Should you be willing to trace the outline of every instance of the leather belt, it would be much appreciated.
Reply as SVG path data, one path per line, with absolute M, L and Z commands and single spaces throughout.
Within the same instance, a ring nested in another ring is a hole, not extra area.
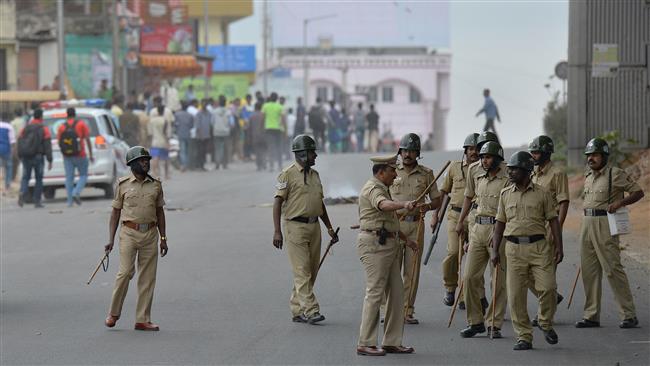
M 471 210 L 473 210 L 478 208 L 478 204 L 474 203 L 472 203 L 470 211 Z
M 318 221 L 319 217 L 317 216 L 313 216 L 311 217 L 295 217 L 291 219 L 291 221 L 302 222 L 300 223 L 310 224 L 315 223 Z
M 506 240 L 516 244 L 530 244 L 541 240 L 545 238 L 545 235 L 541 234 L 536 234 L 538 235 L 526 236 L 506 236 Z
M 379 230 L 372 230 L 360 229 L 360 231 L 361 231 L 373 234 L 379 236 Z M 397 233 L 395 232 L 388 232 L 388 237 L 393 238 L 397 238 Z
M 403 221 L 408 222 L 415 222 L 419 220 L 420 220 L 420 215 L 411 215 L 409 216 L 405 216 L 403 217 Z
M 459 213 L 462 211 L 462 207 L 450 205 L 452 206 L 450 206 L 451 210 L 452 210 Z
M 476 216 L 475 221 L 478 224 L 486 225 L 491 224 L 495 224 L 496 222 L 496 218 L 491 216 Z
M 130 221 L 124 221 L 123 220 L 122 225 L 128 227 L 137 231 L 143 232 L 143 233 L 148 231 L 153 228 L 156 227 L 156 222 L 147 223 L 141 224 Z
M 584 212 L 584 216 L 605 216 L 607 215 L 607 211 L 602 209 L 595 209 L 587 208 L 583 210 Z

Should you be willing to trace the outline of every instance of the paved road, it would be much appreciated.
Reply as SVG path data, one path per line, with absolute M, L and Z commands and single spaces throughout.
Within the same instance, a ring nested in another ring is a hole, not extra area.
M 67 209 L 61 193 L 43 210 L 17 207 L 13 201 L 1 201 L 1 281 L 0 364 L 118 364 L 386 364 L 560 364 L 609 365 L 648 364 L 650 359 L 649 277 L 647 269 L 624 258 L 632 284 L 642 329 L 619 330 L 616 306 L 608 286 L 604 285 L 602 329 L 576 330 L 571 324 L 580 318 L 584 298 L 581 284 L 571 310 L 561 305 L 556 318 L 560 344 L 553 346 L 546 344 L 540 331 L 535 331 L 534 351 L 513 352 L 513 331 L 509 320 L 504 327 L 504 340 L 460 339 L 459 330 L 465 325 L 464 312 L 460 312 L 450 330 L 445 327 L 451 309 L 443 305 L 440 266 L 446 240 L 443 234 L 429 266 L 424 268 L 415 311 L 422 324 L 406 327 L 404 342 L 418 350 L 415 355 L 368 358 L 356 356 L 355 350 L 364 291 L 364 274 L 355 252 L 355 232 L 347 228 L 358 219 L 355 205 L 341 205 L 328 208 L 335 225 L 341 226 L 341 242 L 326 261 L 315 291 L 327 320 L 318 326 L 291 323 L 288 307 L 291 276 L 287 254 L 272 248 L 271 202 L 277 173 L 254 173 L 254 165 L 248 164 L 217 172 L 177 174 L 165 184 L 170 252 L 159 263 L 153 318 L 163 329 L 155 333 L 134 332 L 135 289 L 132 284 L 121 319 L 113 330 L 103 326 L 119 257 L 114 252 L 108 274 L 101 271 L 90 286 L 84 285 L 106 242 L 110 201 L 91 197 L 102 193 L 89 191 L 82 207 Z M 317 164 L 328 196 L 354 195 L 371 173 L 367 155 L 320 156 Z M 558 269 L 560 291 L 567 296 L 578 260 L 575 234 L 567 234 L 565 262 Z M 423 163 L 439 168 L 447 159 L 460 157 L 458 153 L 426 154 Z M 531 314 L 537 308 L 531 298 L 529 304 Z

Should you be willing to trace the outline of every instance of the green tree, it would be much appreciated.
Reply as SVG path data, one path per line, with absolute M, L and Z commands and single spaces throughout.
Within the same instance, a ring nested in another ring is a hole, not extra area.
M 562 103 L 559 99 L 559 92 L 556 92 L 551 100 L 547 104 L 543 119 L 544 133 L 553 139 L 555 146 L 555 153 L 552 158 L 557 161 L 566 161 L 567 133 L 567 103 Z

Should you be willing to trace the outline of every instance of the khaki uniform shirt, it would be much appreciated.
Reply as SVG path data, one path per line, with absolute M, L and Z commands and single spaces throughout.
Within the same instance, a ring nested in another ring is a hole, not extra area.
M 485 172 L 481 164 L 481 159 L 469 165 L 468 170 L 464 195 L 468 197 L 472 198 L 472 202 L 476 202 L 475 192 L 478 178 L 484 174 Z M 507 165 L 504 160 L 500 165 L 500 168 L 503 172 L 505 174 L 507 170 Z
M 305 179 L 304 168 L 295 162 L 280 173 L 276 187 L 275 197 L 280 197 L 284 199 L 283 208 L 283 214 L 285 219 L 292 219 L 298 217 L 315 217 L 323 215 L 323 190 L 319 175 L 317 171 L 313 169 L 309 169 Z
M 449 195 L 450 199 L 449 204 L 458 207 L 462 207 L 464 200 L 464 194 L 469 165 L 464 161 L 454 161 L 450 164 L 449 168 L 445 174 L 440 190 Z
M 521 236 L 546 235 L 546 222 L 558 216 L 555 201 L 551 194 L 539 185 L 535 184 L 531 181 L 524 191 L 520 191 L 514 184 L 506 188 L 501 191 L 498 210 L 496 220 L 506 224 L 504 232 L 504 236 Z
M 379 209 L 379 204 L 384 200 L 392 200 L 390 193 L 389 188 L 376 178 L 372 177 L 366 183 L 361 190 L 359 198 L 359 212 L 360 228 L 363 230 L 369 230 L 374 231 L 379 230 L 383 227 L 388 231 L 392 233 L 399 231 L 399 222 L 395 212 L 384 212 Z
M 156 208 L 165 206 L 161 181 L 147 177 L 141 182 L 132 174 L 131 175 L 123 177 L 118 180 L 112 207 L 116 209 L 121 209 L 121 220 L 130 221 L 141 224 L 157 222 Z
M 565 172 L 553 165 L 553 163 L 549 161 L 547 165 L 542 169 L 538 166 L 535 167 L 531 177 L 532 182 L 541 186 L 550 193 L 553 198 L 555 199 L 557 204 L 570 200 L 569 199 L 568 178 Z
M 466 187 L 466 194 L 469 193 L 469 196 L 475 196 L 478 207 L 476 213 L 479 216 L 488 216 L 492 217 L 496 216 L 501 190 L 511 184 L 508 179 L 505 169 L 501 166 L 494 177 L 490 177 L 484 170 L 483 174 L 479 175 L 476 180 L 476 191 L 474 191 L 474 187 Z
M 625 171 L 619 168 L 608 165 L 599 171 L 588 170 L 584 186 L 584 198 L 583 207 L 593 209 L 607 209 L 608 204 L 624 198 L 624 192 L 635 192 L 641 190 L 640 186 L 635 182 L 631 178 Z M 609 177 L 611 169 L 611 197 L 608 197 L 609 188 Z
M 434 175 L 432 170 L 419 164 L 408 174 L 405 167 L 401 165 L 396 169 L 397 177 L 389 188 L 391 196 L 397 201 L 409 201 L 417 199 L 434 179 Z M 437 185 L 434 183 L 427 193 L 431 200 L 438 198 L 441 194 L 438 190 Z M 407 215 L 419 215 L 419 208 L 408 212 Z M 397 214 L 404 214 L 406 210 L 398 210 Z M 424 202 L 425 198 L 424 196 L 419 202 Z

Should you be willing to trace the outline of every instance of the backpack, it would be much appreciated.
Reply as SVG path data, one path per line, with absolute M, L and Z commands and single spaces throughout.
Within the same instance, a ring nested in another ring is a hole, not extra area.
M 317 130 L 319 131 L 324 130 L 324 124 L 321 111 L 319 107 L 313 106 L 310 110 L 308 116 L 309 126 L 310 126 L 312 130 Z
M 24 129 L 18 140 L 18 154 L 19 158 L 32 158 L 39 154 L 43 154 L 42 148 L 44 137 L 43 125 L 39 124 L 33 124 L 29 123 Z
M 65 156 L 78 156 L 80 152 L 80 145 L 78 136 L 75 129 L 78 122 L 76 119 L 71 126 L 66 120 L 65 124 L 65 128 L 62 133 L 58 141 L 61 153 Z

